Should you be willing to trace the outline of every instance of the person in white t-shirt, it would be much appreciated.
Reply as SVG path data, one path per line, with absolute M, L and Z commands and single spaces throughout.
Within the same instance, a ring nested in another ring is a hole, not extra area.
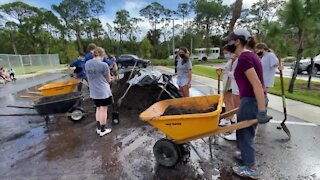
M 263 70 L 263 78 L 265 86 L 267 89 L 271 87 L 274 87 L 274 82 L 276 70 L 277 67 L 278 69 L 279 64 L 279 60 L 275 54 L 272 50 L 268 48 L 268 46 L 264 43 L 258 43 L 256 46 L 255 50 L 258 55 L 261 59 L 261 62 Z

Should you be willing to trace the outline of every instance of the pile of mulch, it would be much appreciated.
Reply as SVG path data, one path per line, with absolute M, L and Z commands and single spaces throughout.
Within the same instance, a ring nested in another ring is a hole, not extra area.
M 125 73 L 123 78 L 117 81 L 112 83 L 111 87 L 114 100 L 115 106 L 110 108 L 112 113 L 113 108 L 115 108 L 119 113 L 121 117 L 130 116 L 131 118 L 132 119 L 137 120 L 140 114 L 141 113 L 152 105 L 158 101 L 166 99 L 171 99 L 171 97 L 164 91 L 161 96 L 159 100 L 157 100 L 158 97 L 162 89 L 156 85 L 140 86 L 131 86 L 131 87 L 126 96 L 122 99 L 122 103 L 119 107 L 116 105 L 118 100 L 122 97 L 129 85 L 127 82 L 130 74 L 130 72 L 126 72 L 128 73 Z M 133 79 L 134 75 L 132 75 Z
M 172 106 L 171 105 L 167 107 L 167 108 L 163 114 L 162 116 L 173 115 L 177 115 L 192 114 L 207 113 L 215 111 L 217 108 L 218 104 L 214 104 L 213 107 L 207 108 L 209 109 L 202 110 L 187 108 Z

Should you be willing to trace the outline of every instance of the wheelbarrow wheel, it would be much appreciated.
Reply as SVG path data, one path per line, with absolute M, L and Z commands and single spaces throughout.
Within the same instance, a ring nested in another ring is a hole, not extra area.
M 179 147 L 173 142 L 167 139 L 162 139 L 157 141 L 153 148 L 154 155 L 156 159 L 157 162 L 161 165 L 165 167 L 172 167 L 176 165 L 179 161 L 181 157 L 181 153 Z
M 78 107 L 74 108 L 68 113 L 71 113 L 71 115 L 67 117 L 72 121 L 75 122 L 77 122 L 81 121 L 84 117 L 84 110 L 82 108 Z

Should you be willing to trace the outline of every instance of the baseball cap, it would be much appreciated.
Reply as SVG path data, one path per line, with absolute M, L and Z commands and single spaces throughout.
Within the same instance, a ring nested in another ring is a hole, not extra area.
M 247 29 L 239 28 L 240 29 L 236 29 L 227 36 L 222 39 L 225 41 L 229 41 L 237 39 L 244 39 L 242 40 L 248 41 L 248 40 L 251 36 L 248 30 Z

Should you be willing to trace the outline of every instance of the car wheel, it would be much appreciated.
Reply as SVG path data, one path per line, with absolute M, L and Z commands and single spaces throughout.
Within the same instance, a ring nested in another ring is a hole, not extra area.
M 312 75 L 317 75 L 318 71 L 319 71 L 319 67 L 315 65 L 313 69 L 312 70 Z M 309 66 L 307 71 L 309 75 L 311 68 L 310 66 Z
M 317 75 L 318 71 L 319 71 L 319 67 L 318 66 L 314 66 L 313 71 L 312 69 L 312 73 L 313 75 Z
M 123 67 L 121 63 L 118 63 L 117 65 L 120 70 L 122 67 Z
M 202 60 L 203 61 L 207 61 L 207 57 L 203 57 Z

